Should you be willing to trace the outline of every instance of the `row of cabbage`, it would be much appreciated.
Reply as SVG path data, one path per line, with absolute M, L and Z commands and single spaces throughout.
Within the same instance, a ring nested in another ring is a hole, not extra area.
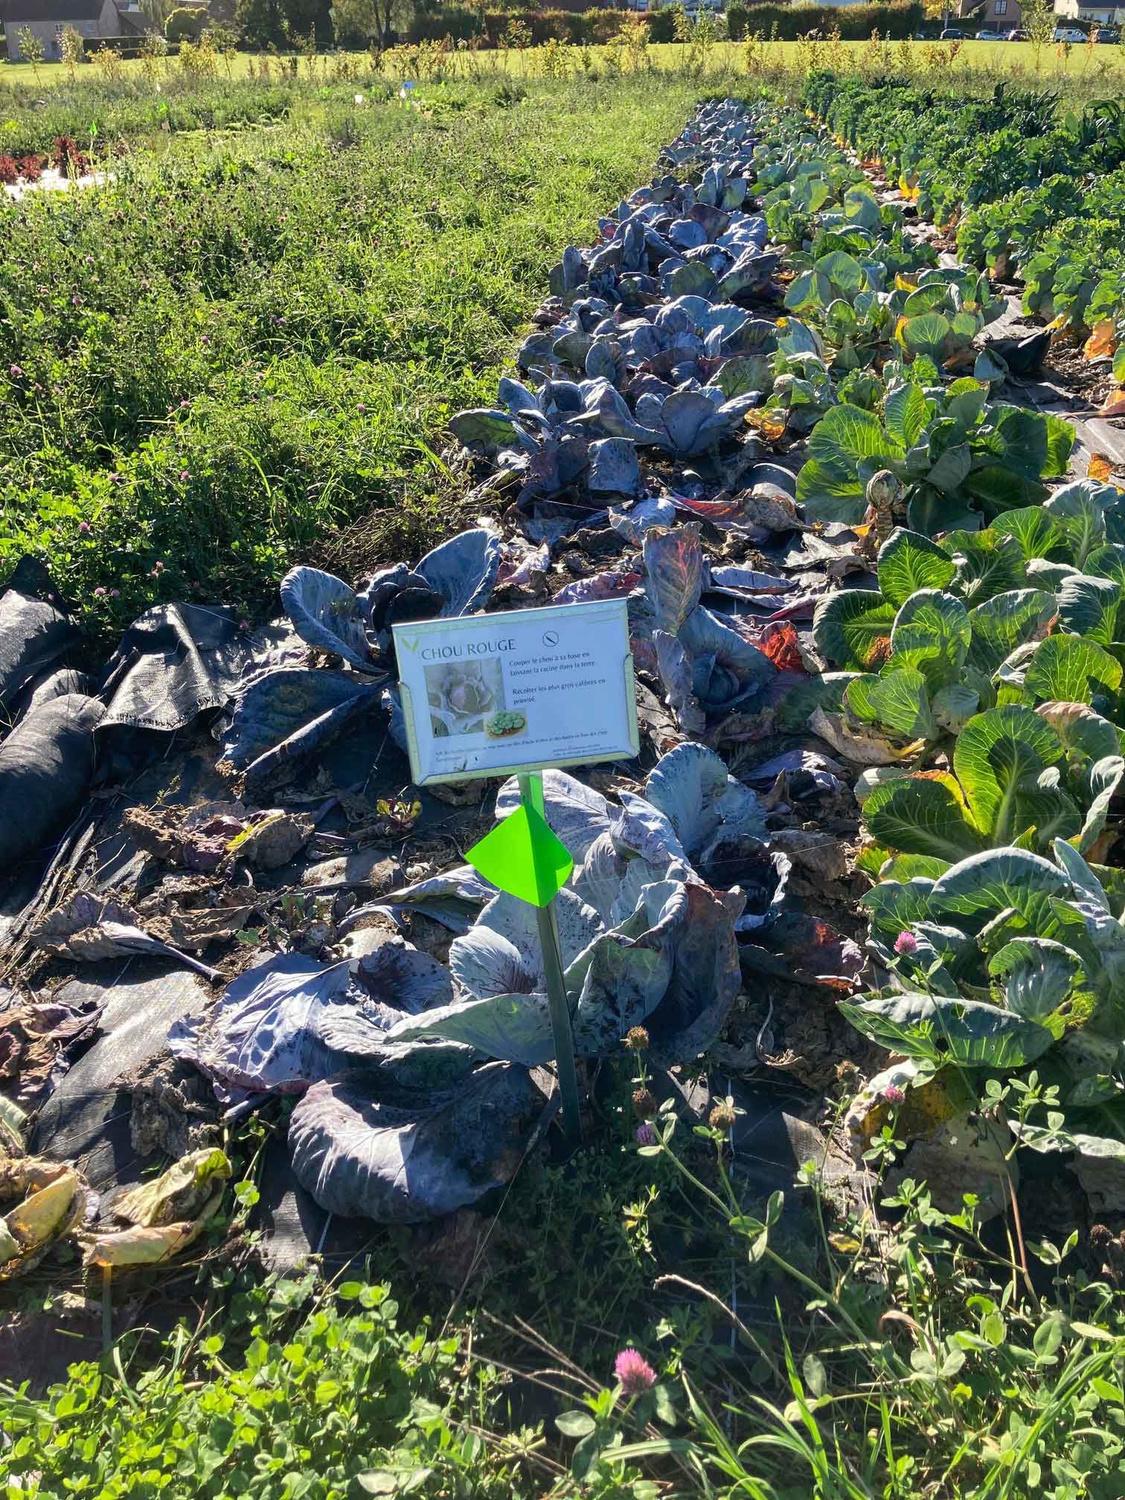
M 505 381 L 496 411 L 467 413 L 454 424 L 460 438 L 528 476 L 522 497 L 613 491 L 601 472 L 605 443 L 630 482 L 616 497 L 638 533 L 675 518 L 668 501 L 646 498 L 637 449 L 695 464 L 677 477 L 684 489 L 709 471 L 743 422 L 767 440 L 809 436 L 796 491 L 806 520 L 895 527 L 878 555 L 879 590 L 843 590 L 819 604 L 812 641 L 827 670 L 813 689 L 810 725 L 855 767 L 869 842 L 859 862 L 876 880 L 869 898 L 872 952 L 884 987 L 845 1009 L 858 1029 L 909 1060 L 893 1074 L 927 1122 L 959 1120 L 989 1081 L 1036 1066 L 1065 1110 L 1023 1134 L 1041 1147 L 1119 1154 L 1123 1011 L 1115 995 L 1125 951 L 1119 876 L 1098 866 L 1112 799 L 1122 780 L 1121 654 L 1125 495 L 1087 480 L 1049 493 L 1066 468 L 1074 433 L 1067 423 L 991 398 L 1008 374 L 1003 343 L 981 345 L 980 335 L 1002 310 L 984 274 L 938 267 L 931 247 L 905 233 L 900 208 L 881 202 L 838 146 L 796 113 L 727 105 L 708 107 L 666 157 L 696 188 L 664 179 L 621 206 L 594 252 L 569 251 L 555 277 L 547 327 L 520 351 L 529 386 Z M 697 732 L 715 720 L 687 712 L 699 671 L 681 618 L 675 638 L 656 632 L 658 673 L 683 731 Z M 646 535 L 646 601 L 659 612 L 670 591 L 656 560 L 675 549 Z M 998 1166 L 1008 1149 L 1002 1132 L 977 1146 Z M 867 1133 L 877 1126 L 881 1111 L 869 1093 L 858 1114 Z M 785 314 L 754 317 L 783 283 Z M 574 465 L 558 465 L 569 442 Z
M 1023 283 L 1025 309 L 1074 330 L 1098 330 L 1093 352 L 1115 355 L 1114 376 L 1125 385 L 1125 102 L 1112 98 L 1077 109 L 1061 109 L 1055 96 L 1000 83 L 987 98 L 971 99 L 961 94 L 933 95 L 892 79 L 868 81 L 820 73 L 809 76 L 803 95 L 804 105 L 865 160 L 878 165 L 913 198 L 921 215 L 956 227 L 958 252 L 966 262 L 1001 275 L 1018 274 Z
M 1034 1065 L 1060 1105 L 1020 1127 L 1031 1145 L 1120 1158 L 1124 1010 L 1118 994 L 1124 946 L 1121 875 L 1096 863 L 1117 836 L 1105 828 L 1122 777 L 1125 543 L 1125 494 L 1112 485 L 1083 480 L 1050 493 L 1043 480 L 1064 472 L 1073 440 L 1068 424 L 989 399 L 989 389 L 1008 375 L 1000 344 L 972 356 L 973 340 L 999 310 L 983 274 L 916 270 L 923 250 L 904 241 L 892 207 L 858 225 L 852 205 L 870 201 L 838 162 L 823 171 L 824 140 L 808 155 L 794 125 L 782 133 L 780 160 L 762 173 L 765 211 L 773 240 L 788 247 L 786 304 L 807 319 L 830 356 L 829 371 L 847 365 L 836 399 L 812 429 L 797 492 L 807 518 L 897 526 L 878 552 L 878 589 L 841 590 L 818 605 L 812 639 L 825 666 L 809 724 L 862 771 L 856 788 L 868 841 L 858 862 L 877 881 L 869 897 L 871 948 L 887 986 L 845 1010 L 861 1032 L 909 1060 L 892 1078 L 914 1092 L 914 1121 L 963 1117 L 967 1075 L 978 1083 Z M 859 1101 L 857 1117 L 869 1133 L 882 1118 L 877 1090 Z M 976 1146 L 998 1165 L 1008 1145 L 989 1125 Z
M 1008 1073 L 1034 1066 L 1057 1094 L 1060 1115 L 1048 1130 L 1046 1115 L 1030 1122 L 1029 1143 L 1120 1158 L 1125 931 L 1119 918 L 1125 895 L 1120 870 L 1099 864 L 1118 836 L 1107 824 L 1125 772 L 1122 686 L 1125 624 L 1125 493 L 1084 481 L 1064 487 L 1043 506 L 1013 509 L 984 531 L 948 533 L 938 541 L 897 529 L 878 554 L 878 588 L 840 591 L 819 606 L 813 633 L 818 651 L 836 670 L 824 675 L 811 723 L 853 761 L 866 763 L 855 788 L 868 841 L 858 861 L 876 880 L 864 903 L 871 917 L 871 947 L 886 971 L 887 987 L 847 1010 L 853 1023 L 868 1036 L 912 1060 L 929 1090 L 964 1084 L 964 1069 Z
M 606 526 L 619 537 L 619 560 L 556 591 L 554 601 L 626 595 L 637 672 L 660 692 L 685 742 L 662 757 L 641 794 L 609 801 L 562 772 L 547 776 L 548 815 L 577 861 L 559 912 L 578 1052 L 593 1059 L 615 1051 L 629 1025 L 645 1023 L 658 1061 L 688 1061 L 718 1036 L 739 988 L 739 970 L 786 902 L 787 855 L 771 845 L 763 801 L 716 754 L 729 724 L 780 701 L 856 768 L 870 833 L 872 951 L 882 989 L 847 1007 L 855 1025 L 910 1061 L 894 1075 L 931 1124 L 961 1129 L 978 1090 L 1033 1063 L 1054 1069 L 1077 1132 L 1113 1106 L 1120 1067 L 1113 953 L 1121 928 L 1097 869 L 1112 795 L 1121 778 L 1116 703 L 1118 492 L 1084 482 L 1047 498 L 1071 451 L 1070 428 L 993 398 L 1004 356 L 979 342 L 999 308 L 984 277 L 940 267 L 831 141 L 797 112 L 709 103 L 662 158 L 662 174 L 607 215 L 595 247 L 567 250 L 518 360 L 526 380 L 504 379 L 497 407 L 462 413 L 451 426 L 497 484 L 516 487 L 523 537 L 478 526 L 416 563 L 383 569 L 362 592 L 315 569 L 293 569 L 281 597 L 298 634 L 345 665 L 304 673 L 335 705 L 299 731 L 302 746 L 355 703 L 383 696 L 400 734 L 389 627 L 395 620 L 486 610 L 501 583 L 519 596 L 573 532 Z M 378 910 L 430 914 L 457 933 L 447 965 L 398 942 L 341 965 L 282 954 L 240 976 L 205 1022 L 181 1028 L 174 1045 L 230 1099 L 279 1089 L 302 1093 L 289 1132 L 296 1175 L 330 1210 L 385 1219 L 443 1213 L 494 1185 L 497 1161 L 516 1159 L 542 1105 L 530 1072 L 551 1054 L 542 976 L 526 914 L 463 866 L 382 898 Z M 790 580 L 706 557 L 697 520 L 779 536 L 817 519 L 859 524 L 890 534 L 879 559 L 879 589 L 825 593 L 802 658 L 744 611 L 774 611 L 794 589 Z M 223 732 L 225 757 L 255 786 L 275 765 L 261 729 L 278 692 L 290 707 L 292 673 L 267 672 L 244 689 Z M 768 445 L 809 437 L 794 506 Z M 918 847 L 916 829 L 933 824 L 931 781 L 965 825 Z M 1062 636 L 1087 634 L 1098 601 L 1105 655 L 1076 657 Z M 860 1138 L 878 1126 L 879 1102 L 858 1111 Z M 400 1172 L 402 1131 L 415 1142 L 408 1175 Z M 897 816 L 898 797 L 931 799 Z M 497 801 L 498 817 L 513 806 L 514 784 Z
M 867 483 L 877 470 L 890 470 L 900 487 L 911 526 L 928 533 L 977 523 L 1006 508 L 1046 498 L 1045 480 L 1063 475 L 1074 437 L 1070 424 L 989 398 L 1009 373 L 1001 342 L 979 349 L 977 337 L 1004 309 L 984 274 L 938 267 L 932 247 L 905 234 L 901 210 L 880 200 L 842 151 L 795 113 L 760 107 L 745 118 L 756 134 L 747 155 L 712 164 L 689 204 L 669 205 L 685 189 L 669 176 L 628 204 L 607 243 L 586 254 L 569 250 L 552 281 L 556 299 L 543 310 L 549 327 L 526 341 L 518 361 L 533 383 L 501 382 L 499 408 L 461 414 L 452 429 L 465 445 L 525 474 L 521 503 L 584 492 L 590 496 L 640 494 L 639 449 L 680 461 L 713 457 L 748 423 L 766 438 L 810 435 L 810 458 L 799 478 L 797 497 L 812 520 L 855 522 L 865 513 Z M 789 279 L 783 317 L 753 315 L 781 269 Z M 672 161 L 683 167 L 697 147 L 690 141 L 672 148 Z M 749 196 L 763 205 L 757 216 L 734 208 Z

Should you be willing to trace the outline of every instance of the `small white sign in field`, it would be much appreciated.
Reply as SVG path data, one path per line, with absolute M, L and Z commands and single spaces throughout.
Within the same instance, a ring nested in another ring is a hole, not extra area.
M 394 625 L 394 636 L 413 778 L 418 785 L 633 757 L 639 750 L 636 707 L 625 600 L 613 600 Z

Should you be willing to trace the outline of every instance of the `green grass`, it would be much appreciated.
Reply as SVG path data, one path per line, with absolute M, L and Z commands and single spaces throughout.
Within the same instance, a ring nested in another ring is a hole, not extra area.
M 725 1128 L 673 1126 L 671 1104 L 657 1119 L 659 1146 L 634 1148 L 628 1080 L 622 1067 L 604 1100 L 598 1140 L 563 1167 L 530 1160 L 486 1224 L 476 1276 L 464 1282 L 464 1254 L 484 1222 L 468 1219 L 451 1238 L 385 1230 L 366 1277 L 351 1268 L 340 1286 L 315 1277 L 262 1278 L 245 1243 L 223 1244 L 224 1223 L 202 1265 L 134 1271 L 113 1295 L 127 1301 L 134 1330 L 41 1395 L 0 1384 L 0 1493 L 8 1500 L 161 1496 L 168 1500 L 358 1500 L 369 1494 L 472 1500 L 1105 1500 L 1118 1500 L 1125 1453 L 1125 1298 L 1089 1243 L 1029 1244 L 1037 1289 L 1027 1289 L 1015 1244 L 979 1222 L 971 1197 L 957 1215 L 938 1212 L 920 1183 L 877 1192 L 895 1226 L 878 1233 L 870 1216 L 840 1218 L 814 1164 L 800 1166 L 784 1218 L 780 1193 L 762 1202 L 741 1181 L 752 1161 L 731 1157 Z M 614 1354 L 630 1345 L 645 1354 L 659 1382 L 634 1400 L 614 1384 Z M 141 1318 L 166 1315 L 170 1300 L 191 1312 L 171 1335 L 144 1329 Z
M 344 1284 L 339 1301 L 321 1296 L 311 1301 L 313 1277 L 253 1285 L 228 1305 L 222 1332 L 180 1329 L 168 1342 L 164 1358 L 149 1363 L 132 1358 L 141 1346 L 132 1338 L 117 1345 L 114 1365 L 78 1364 L 44 1402 L 0 1394 L 7 1442 L 0 1456 L 0 1494 L 45 1500 L 82 1493 L 102 1499 L 159 1494 L 171 1500 L 291 1500 L 395 1493 L 409 1481 L 418 1495 L 510 1496 L 509 1465 L 491 1458 L 470 1426 L 492 1407 L 499 1377 L 481 1367 L 466 1370 L 459 1336 L 440 1336 L 423 1324 L 413 1331 L 399 1327 L 398 1308 L 386 1285 Z M 17 1475 L 23 1480 L 12 1489 L 2 1481 Z
M 250 130 L 218 139 L 174 138 L 159 155 L 139 151 L 113 164 L 117 179 L 102 190 L 33 195 L 0 213 L 0 387 L 0 573 L 26 549 L 40 554 L 78 604 L 120 622 L 153 598 L 216 593 L 249 607 L 264 602 L 285 568 L 362 515 L 408 508 L 423 538 L 450 483 L 438 450 L 449 413 L 490 399 L 518 331 L 545 293 L 548 268 L 566 242 L 590 240 L 597 213 L 646 176 L 660 143 L 675 134 L 690 109 L 693 87 L 639 78 L 624 86 L 603 84 L 453 85 L 428 91 L 431 113 L 388 102 L 321 101 L 284 130 Z

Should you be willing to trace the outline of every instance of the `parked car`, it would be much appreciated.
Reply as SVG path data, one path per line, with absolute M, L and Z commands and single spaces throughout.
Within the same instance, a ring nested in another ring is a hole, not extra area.
M 1029 40 L 1028 34 L 1025 30 L 1019 29 L 1013 29 L 1007 33 L 1006 39 L 1011 42 L 1020 42 Z
M 1095 43 L 1118 44 L 1121 39 L 1121 33 L 1115 27 L 1099 27 L 1093 31 L 1093 39 Z
M 939 35 L 939 40 L 945 41 L 958 40 L 964 40 L 968 39 L 968 34 L 961 30 L 956 28 L 944 28 Z
M 1002 33 L 989 29 L 981 29 L 976 36 L 976 40 L 987 41 L 999 41 L 1004 40 Z
M 1087 39 L 1087 33 L 1078 28 L 1059 25 L 1055 28 L 1052 39 L 1056 43 L 1084 44 Z

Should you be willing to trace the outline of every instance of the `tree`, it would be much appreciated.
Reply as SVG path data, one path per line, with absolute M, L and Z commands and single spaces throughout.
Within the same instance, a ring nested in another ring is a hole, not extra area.
M 80 32 L 73 26 L 66 26 L 63 31 L 60 40 L 60 55 L 62 60 L 66 65 L 70 76 L 73 81 L 75 67 L 82 62 L 84 55 L 84 39 Z
M 380 21 L 374 0 L 334 0 L 330 13 L 337 46 L 345 48 L 365 48 L 380 35 Z
M 146 19 L 153 24 L 153 28 L 163 34 L 163 27 L 168 17 L 177 7 L 176 0 L 140 0 L 140 8 Z
M 286 33 L 291 43 L 303 38 L 313 37 L 317 48 L 328 48 L 332 41 L 332 24 L 330 14 L 330 0 L 281 0 L 282 15 Z
M 165 36 L 169 42 L 198 41 L 207 23 L 208 18 L 206 10 L 182 7 L 171 12 L 166 21 L 164 29 Z
M 1052 40 L 1055 23 L 1055 18 L 1050 0 L 1024 0 L 1021 9 L 1021 24 L 1035 50 L 1036 69 L 1038 70 L 1041 48 Z
M 236 15 L 236 24 L 243 42 L 250 46 L 259 48 L 284 47 L 287 41 L 286 28 L 279 0 L 238 0 Z
M 21 27 L 16 32 L 20 56 L 32 66 L 34 76 L 38 77 L 38 67 L 43 62 L 45 53 L 42 39 L 28 27 Z
M 387 47 L 393 43 L 396 25 L 405 28 L 409 23 L 414 7 L 407 4 L 405 0 L 369 0 L 374 16 L 375 23 L 372 37 L 382 47 Z

